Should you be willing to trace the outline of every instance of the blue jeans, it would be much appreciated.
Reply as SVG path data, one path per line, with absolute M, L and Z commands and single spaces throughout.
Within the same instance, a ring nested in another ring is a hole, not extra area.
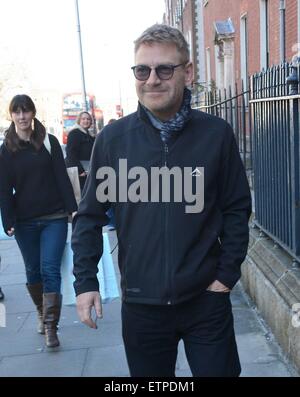
M 66 241 L 68 224 L 66 218 L 51 220 L 32 220 L 17 223 L 15 227 L 15 237 L 23 258 L 25 264 L 26 274 L 28 284 L 43 283 L 43 293 L 55 292 L 60 294 L 61 282 L 61 277 L 60 270 L 62 257 Z

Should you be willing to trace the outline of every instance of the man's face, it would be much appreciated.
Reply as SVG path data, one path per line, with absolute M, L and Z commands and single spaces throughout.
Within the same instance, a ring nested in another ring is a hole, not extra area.
M 183 97 L 184 87 L 192 83 L 193 69 L 191 62 L 174 69 L 174 74 L 170 80 L 163 80 L 158 77 L 154 69 L 152 69 L 149 78 L 145 81 L 136 80 L 136 89 L 138 97 L 141 103 L 155 115 L 158 119 L 165 121 L 170 119 L 180 108 Z M 182 56 L 178 51 L 175 45 L 171 44 L 154 43 L 152 44 L 142 44 L 137 51 L 135 55 L 135 65 L 146 65 L 153 68 L 163 64 L 172 65 L 178 65 L 185 61 Z

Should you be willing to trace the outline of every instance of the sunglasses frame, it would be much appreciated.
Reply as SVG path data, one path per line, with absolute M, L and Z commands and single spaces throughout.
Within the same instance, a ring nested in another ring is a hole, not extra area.
M 169 64 L 161 64 L 155 67 L 151 67 L 147 65 L 140 64 L 135 66 L 130 67 L 133 71 L 135 78 L 140 81 L 146 81 L 149 79 L 152 70 L 155 70 L 156 76 L 161 80 L 171 80 L 174 74 L 174 70 L 178 67 L 185 65 L 189 62 L 187 60 L 186 62 L 175 65 Z M 147 77 L 142 79 L 137 77 L 136 72 L 136 68 L 141 66 L 147 68 L 148 70 L 148 75 Z M 167 78 L 162 78 L 159 74 L 159 68 L 161 68 L 162 67 L 166 67 L 170 68 L 171 75 Z

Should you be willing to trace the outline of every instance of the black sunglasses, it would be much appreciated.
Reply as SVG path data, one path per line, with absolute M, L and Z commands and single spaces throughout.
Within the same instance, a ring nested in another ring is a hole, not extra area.
M 164 80 L 168 80 L 172 78 L 174 73 L 175 68 L 185 65 L 187 62 L 183 63 L 181 63 L 177 65 L 163 64 L 156 66 L 158 67 L 152 68 L 150 67 L 146 65 L 138 65 L 131 67 L 132 70 L 136 79 L 142 81 L 146 81 L 150 77 L 151 71 L 153 69 L 154 69 L 159 79 Z

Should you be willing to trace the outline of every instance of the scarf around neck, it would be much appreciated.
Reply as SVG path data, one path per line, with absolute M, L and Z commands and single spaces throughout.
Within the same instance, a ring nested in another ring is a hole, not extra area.
M 170 120 L 166 121 L 161 121 L 150 112 L 146 107 L 142 105 L 152 125 L 160 131 L 161 140 L 165 143 L 169 143 L 170 139 L 178 136 L 185 126 L 189 120 L 191 116 L 191 91 L 185 87 L 183 101 L 180 109 Z

